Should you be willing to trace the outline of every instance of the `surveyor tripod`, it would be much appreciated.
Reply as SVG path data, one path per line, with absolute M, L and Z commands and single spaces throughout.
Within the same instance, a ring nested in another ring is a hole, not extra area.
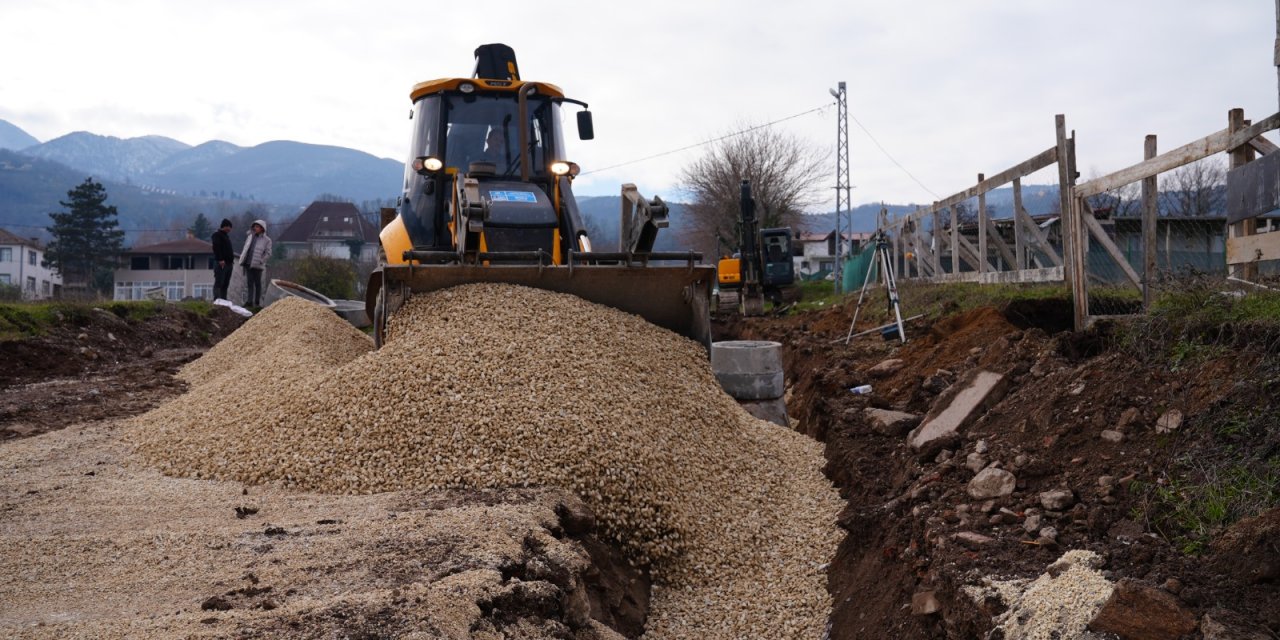
M 905 344 L 906 341 L 895 274 L 893 268 L 893 261 L 889 253 L 889 244 L 883 230 L 878 230 L 871 240 L 875 243 L 874 258 L 872 264 L 868 266 L 859 298 L 845 341 L 846 345 L 852 337 L 858 316 L 864 302 L 873 271 L 878 268 L 883 276 L 889 310 L 894 314 L 895 322 L 879 328 L 884 339 L 889 340 L 896 336 Z

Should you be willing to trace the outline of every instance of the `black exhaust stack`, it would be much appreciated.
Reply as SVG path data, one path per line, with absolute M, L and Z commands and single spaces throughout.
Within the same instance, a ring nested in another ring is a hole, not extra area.
M 514 50 L 505 44 L 493 43 L 478 46 L 475 51 L 476 65 L 473 77 L 482 79 L 520 81 Z

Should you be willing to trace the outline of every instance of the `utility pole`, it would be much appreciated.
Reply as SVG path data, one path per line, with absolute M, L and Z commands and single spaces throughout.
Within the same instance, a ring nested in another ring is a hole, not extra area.
M 834 280 L 837 295 L 842 293 L 843 262 L 841 258 L 844 244 L 842 225 L 843 212 L 848 212 L 850 216 L 849 224 L 851 232 L 852 223 L 850 198 L 848 128 L 846 83 L 842 80 L 838 84 L 838 91 L 829 89 L 829 93 L 838 100 L 836 166 L 836 238 L 835 275 Z

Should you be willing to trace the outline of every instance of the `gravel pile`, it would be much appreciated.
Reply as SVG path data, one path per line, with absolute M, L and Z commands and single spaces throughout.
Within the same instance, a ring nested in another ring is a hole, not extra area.
M 1003 637 L 1009 640 L 1054 640 L 1060 638 L 1077 638 L 1082 640 L 1098 637 L 1087 631 L 1087 626 L 1112 594 L 1113 586 L 1097 569 L 1103 565 L 1103 559 L 1094 552 L 1083 550 L 1072 550 L 1065 553 L 1034 581 L 1017 580 L 1005 581 L 986 580 L 984 585 L 977 587 L 966 587 L 966 591 L 977 601 L 988 595 L 995 595 L 1010 608 L 995 619 L 996 627 L 1004 632 Z
M 604 534 L 618 541 L 637 563 L 651 563 L 656 580 L 648 627 L 648 637 L 821 637 L 830 609 L 824 569 L 840 538 L 833 522 L 841 502 L 822 472 L 821 445 L 793 432 L 753 418 L 719 389 L 700 345 L 632 316 L 567 295 L 507 285 L 477 284 L 416 296 L 392 319 L 387 346 L 375 353 L 329 310 L 274 304 L 183 372 L 192 387 L 188 394 L 141 418 L 132 438 L 145 458 L 169 475 L 268 483 L 329 493 L 367 493 L 416 488 L 551 485 L 574 491 L 598 513 Z

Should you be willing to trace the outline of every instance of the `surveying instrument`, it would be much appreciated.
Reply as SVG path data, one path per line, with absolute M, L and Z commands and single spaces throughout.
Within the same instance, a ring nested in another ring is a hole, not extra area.
M 906 342 L 898 292 L 892 260 L 889 253 L 889 243 L 883 230 L 878 230 L 871 240 L 875 243 L 873 263 L 868 266 L 858 301 L 848 332 L 844 341 L 846 345 L 854 335 L 853 331 L 859 314 L 864 302 L 873 271 L 878 268 L 883 275 L 888 304 L 895 317 L 895 322 L 857 334 L 858 335 L 879 331 L 885 340 L 891 340 L 896 336 L 902 343 Z

